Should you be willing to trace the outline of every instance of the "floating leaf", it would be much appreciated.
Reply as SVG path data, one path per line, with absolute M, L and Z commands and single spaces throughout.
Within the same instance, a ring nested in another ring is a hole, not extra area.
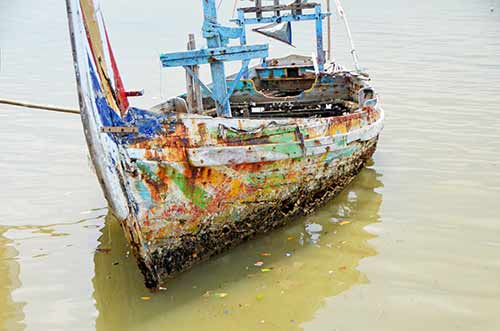
M 220 298 L 223 298 L 229 295 L 227 294 L 229 293 L 217 293 L 213 296 Z
M 140 298 L 143 299 L 141 300 L 147 301 L 151 300 L 151 297 L 149 296 L 144 296 Z
M 259 294 L 256 295 L 256 299 L 259 300 L 265 299 L 264 298 L 264 294 L 259 293 Z
M 263 257 L 268 257 L 272 255 L 273 254 L 266 252 L 264 252 L 259 255 Z
M 111 249 L 109 248 L 98 248 L 97 247 L 96 252 L 104 253 L 107 254 L 111 252 Z
M 347 270 L 347 267 L 346 266 L 342 266 L 338 269 L 343 271 Z
M 349 221 L 343 221 L 339 223 L 341 226 L 346 225 L 352 223 Z
M 272 269 L 270 268 L 262 268 L 261 271 L 262 272 L 264 273 L 272 271 Z
M 260 267 L 264 265 L 264 262 L 260 261 L 257 262 L 253 265 L 259 267 Z
M 289 241 L 293 240 L 296 238 L 294 236 L 290 236 L 286 239 Z

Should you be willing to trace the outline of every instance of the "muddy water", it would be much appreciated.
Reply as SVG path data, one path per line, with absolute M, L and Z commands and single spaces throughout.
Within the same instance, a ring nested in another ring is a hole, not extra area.
M 0 206 L 0 329 L 13 330 L 199 330 L 496 330 L 500 329 L 500 124 L 498 87 L 500 83 L 500 2 L 483 0 L 404 1 L 390 0 L 371 1 L 345 0 L 344 7 L 350 15 L 363 66 L 369 70 L 386 106 L 387 124 L 378 151 L 369 167 L 338 197 L 312 215 L 297 219 L 289 226 L 241 246 L 190 271 L 171 282 L 166 290 L 155 294 L 147 293 L 115 220 L 107 215 L 106 205 L 90 168 L 78 116 L 14 110 L 3 107 L 0 113 Z M 63 4 L 56 0 L 37 1 L 0 1 L 0 97 L 77 107 Z M 200 17 L 199 2 L 191 0 L 173 5 L 168 1 L 124 2 L 106 1 L 104 8 L 119 64 L 129 88 L 145 88 L 147 95 L 136 102 L 145 107 L 183 88 L 181 71 L 159 73 L 157 53 L 184 47 L 186 35 Z M 349 64 L 342 27 L 336 19 L 336 57 L 344 63 Z M 297 30 L 296 52 L 310 54 L 308 25 Z M 277 44 L 271 44 L 276 54 L 285 54 L 290 50 Z M 222 5 L 224 17 L 230 16 L 231 3 Z

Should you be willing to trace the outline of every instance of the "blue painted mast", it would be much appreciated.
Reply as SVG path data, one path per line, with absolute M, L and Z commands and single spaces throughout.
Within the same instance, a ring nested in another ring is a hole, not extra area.
M 217 112 L 219 116 L 231 117 L 231 112 L 229 98 L 225 98 L 227 91 L 227 86 L 224 63 L 220 61 L 216 61 L 210 64 L 213 84 L 213 93 L 216 98 L 215 100 L 222 100 L 221 103 L 217 102 Z M 215 2 L 214 0 L 202 0 L 203 4 L 204 20 L 204 37 L 207 39 L 207 48 L 218 48 L 223 46 L 220 33 L 219 35 L 216 29 L 212 29 L 218 26 L 217 17 L 217 12 Z
M 240 39 L 244 30 L 240 27 L 227 27 L 220 25 L 217 21 L 217 13 L 215 0 L 202 0 L 204 17 L 203 29 L 203 35 L 207 42 L 207 48 L 203 49 L 184 52 L 161 54 L 160 57 L 163 67 L 175 67 L 182 66 L 214 101 L 216 105 L 217 115 L 223 117 L 232 117 L 229 100 L 230 96 L 233 92 L 242 76 L 247 72 L 250 60 L 254 58 L 264 58 L 268 56 L 268 45 L 252 45 L 228 46 L 230 39 Z M 198 76 L 191 70 L 190 66 L 209 63 L 211 67 L 212 83 L 212 87 L 210 88 L 202 82 Z M 243 61 L 242 67 L 229 89 L 227 85 L 224 64 L 225 61 Z

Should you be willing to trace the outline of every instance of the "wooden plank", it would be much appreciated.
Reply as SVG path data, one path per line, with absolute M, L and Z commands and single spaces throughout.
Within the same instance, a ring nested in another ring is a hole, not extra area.
M 302 9 L 300 8 L 296 10 L 293 10 L 292 13 L 294 15 L 302 15 Z M 299 7 L 302 2 L 302 0 L 295 0 L 294 4 L 298 5 Z
M 200 64 L 211 64 L 217 61 L 238 61 L 256 58 L 263 58 L 268 56 L 268 45 L 265 44 L 261 45 L 253 45 L 231 46 L 216 48 L 212 48 L 183 52 L 161 54 L 160 57 L 163 67 L 190 66 Z
M 101 128 L 101 132 L 106 133 L 118 133 L 122 134 L 133 133 L 138 133 L 138 128 L 134 127 L 113 126 L 104 126 L 102 127 Z
M 256 13 L 260 11 L 260 12 L 265 13 L 263 12 L 284 11 L 310 9 L 314 8 L 318 5 L 315 3 L 291 3 L 293 4 L 285 5 L 279 5 L 263 6 L 258 8 L 256 7 L 247 7 L 241 8 L 239 9 L 245 13 Z
M 186 69 L 186 89 L 187 97 L 186 99 L 188 107 L 188 113 L 190 113 L 194 112 L 194 98 L 195 100 L 194 93 L 194 83 L 193 79 Z M 193 34 L 189 34 L 187 46 L 187 50 L 191 50 L 195 49 L 194 40 L 194 36 Z M 194 71 L 194 66 L 193 65 L 190 69 Z

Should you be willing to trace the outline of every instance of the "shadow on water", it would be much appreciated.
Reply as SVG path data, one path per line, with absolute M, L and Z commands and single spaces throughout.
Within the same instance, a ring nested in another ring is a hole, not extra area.
M 24 314 L 23 309 L 25 304 L 21 303 L 15 302 L 12 296 L 13 291 L 21 287 L 20 274 L 20 267 L 16 259 L 19 254 L 13 246 L 11 241 L 4 236 L 7 229 L 0 226 L 0 330 L 21 330 L 25 329 L 24 320 Z
M 127 245 L 116 220 L 108 216 L 99 241 L 99 248 L 95 254 L 94 296 L 99 314 L 96 324 L 97 330 L 131 329 L 154 330 L 160 328 L 172 327 L 176 330 L 193 330 L 202 328 L 206 330 L 246 329 L 292 330 L 299 329 L 301 323 L 310 320 L 323 303 L 325 298 L 337 295 L 356 284 L 369 282 L 367 277 L 356 269 L 361 259 L 378 254 L 367 242 L 375 236 L 364 230 L 366 226 L 379 221 L 379 211 L 383 196 L 376 190 L 384 185 L 380 181 L 381 175 L 371 167 L 363 170 L 356 180 L 335 199 L 312 215 L 301 217 L 288 226 L 244 244 L 225 254 L 199 265 L 170 282 L 167 289 L 158 293 L 150 293 L 144 288 L 142 277 L 128 251 Z

